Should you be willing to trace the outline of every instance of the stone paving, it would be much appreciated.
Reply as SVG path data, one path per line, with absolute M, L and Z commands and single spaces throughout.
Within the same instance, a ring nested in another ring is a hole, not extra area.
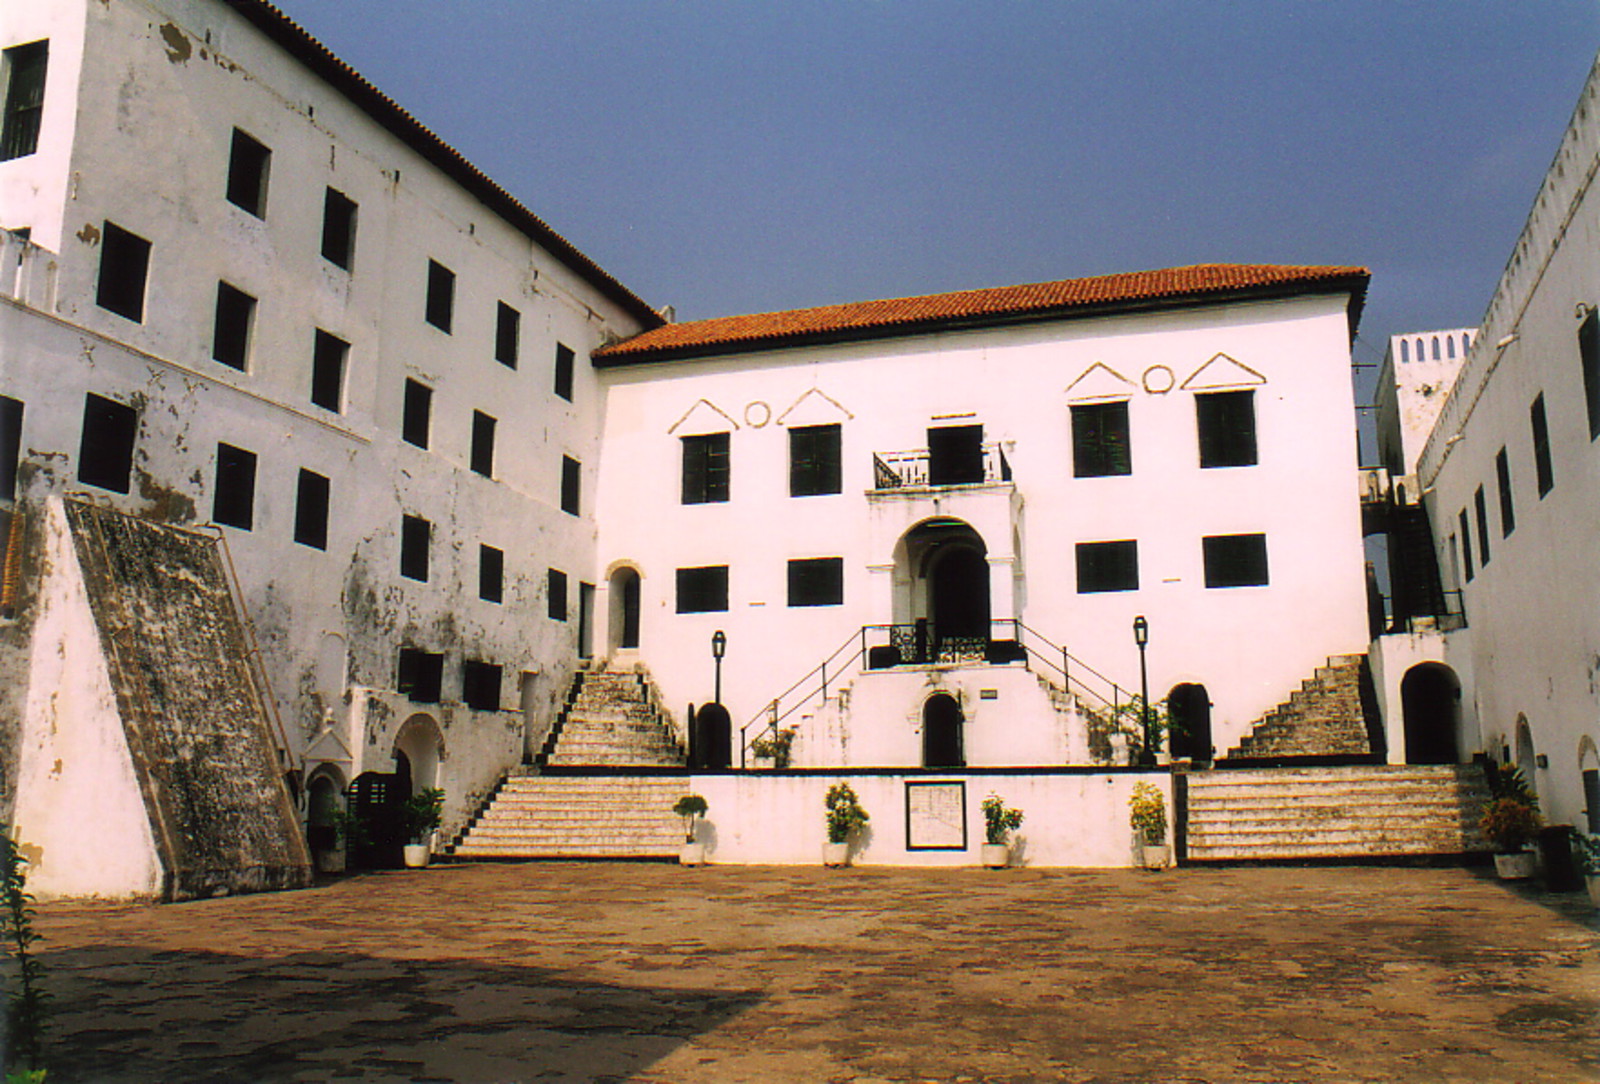
M 162 906 L 44 905 L 38 915 L 53 1011 L 47 1046 L 50 1084 L 84 1081 L 858 1081 L 1285 1082 L 1289 1081 L 1566 1082 L 1600 1079 L 1600 927 L 1586 897 L 1509 888 L 1476 870 L 1367 868 L 1188 869 L 1149 875 L 1140 871 L 852 869 L 553 863 L 448 867 L 352 877 L 309 890 Z

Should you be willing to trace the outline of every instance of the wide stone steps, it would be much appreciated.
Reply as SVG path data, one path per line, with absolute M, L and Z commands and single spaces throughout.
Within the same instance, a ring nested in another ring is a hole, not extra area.
M 674 856 L 682 840 L 683 824 L 670 808 L 687 789 L 685 780 L 676 778 L 515 776 L 507 779 L 493 800 L 451 850 L 453 856 L 465 859 L 620 857 L 656 858 Z
M 551 766 L 656 767 L 683 766 L 686 758 L 666 722 L 652 701 L 651 687 L 642 672 L 621 672 L 583 671 L 571 693 L 557 729 L 537 761 Z
M 1193 862 L 1239 860 L 1458 855 L 1490 849 L 1476 827 L 1489 792 L 1479 769 L 1474 766 L 1371 766 L 1358 767 L 1232 770 L 1187 775 L 1186 860 Z
M 1320 666 L 1284 701 L 1261 717 L 1226 758 L 1233 759 L 1311 756 L 1362 756 L 1370 753 L 1360 693 L 1363 655 L 1332 656 L 1324 666 Z

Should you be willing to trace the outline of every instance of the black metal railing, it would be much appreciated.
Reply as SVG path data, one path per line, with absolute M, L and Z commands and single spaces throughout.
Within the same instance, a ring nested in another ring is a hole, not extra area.
M 877 452 L 873 454 L 874 489 L 882 491 L 909 488 L 924 488 L 946 485 L 991 484 L 1012 481 L 1010 465 L 1000 444 L 993 443 L 982 446 L 981 468 L 964 473 L 957 471 L 951 480 L 933 481 L 945 473 L 939 470 L 929 449 L 924 448 L 895 452 Z
M 1382 620 L 1379 631 L 1389 633 L 1418 632 L 1424 623 L 1431 622 L 1434 628 L 1440 631 L 1453 631 L 1467 627 L 1468 623 L 1464 608 L 1463 593 L 1460 589 L 1441 590 L 1427 613 L 1396 613 L 1394 597 L 1388 594 L 1379 594 L 1374 596 L 1381 609 Z

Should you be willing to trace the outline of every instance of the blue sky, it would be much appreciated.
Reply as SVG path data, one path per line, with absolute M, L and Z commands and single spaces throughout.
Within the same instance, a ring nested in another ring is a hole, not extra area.
M 683 319 L 1213 261 L 1366 264 L 1375 274 L 1356 360 L 1376 361 L 1390 333 L 1477 323 L 1570 115 L 1600 40 L 1600 5 L 1593 0 L 1411 2 L 1407 0 L 1227 2 L 867 2 L 411 0 L 277 0 L 285 11 L 653 305 L 673 304 Z

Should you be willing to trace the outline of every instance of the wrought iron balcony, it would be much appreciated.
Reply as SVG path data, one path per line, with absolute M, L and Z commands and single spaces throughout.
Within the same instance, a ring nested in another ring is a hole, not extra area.
M 926 448 L 895 452 L 878 452 L 873 455 L 874 489 L 878 491 L 1011 482 L 1012 478 L 1010 467 L 1000 443 L 990 443 L 981 446 L 977 456 L 937 456 Z

